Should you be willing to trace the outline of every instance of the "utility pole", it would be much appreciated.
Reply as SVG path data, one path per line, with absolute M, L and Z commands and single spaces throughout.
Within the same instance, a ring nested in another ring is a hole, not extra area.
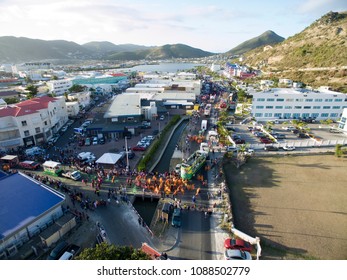
M 129 169 L 129 164 L 128 151 L 127 140 L 127 136 L 125 136 L 125 146 L 126 152 L 125 150 L 126 154 L 126 170 L 128 173 Z

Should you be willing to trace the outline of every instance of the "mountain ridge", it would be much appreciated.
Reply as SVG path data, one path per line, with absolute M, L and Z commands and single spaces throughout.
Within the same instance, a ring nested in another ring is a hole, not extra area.
M 285 40 L 286 39 L 282 37 L 277 34 L 274 31 L 270 30 L 265 31 L 265 32 L 258 36 L 245 41 L 237 46 L 230 50 L 225 53 L 227 55 L 241 55 L 256 48 L 268 45 L 273 45 L 281 42 Z

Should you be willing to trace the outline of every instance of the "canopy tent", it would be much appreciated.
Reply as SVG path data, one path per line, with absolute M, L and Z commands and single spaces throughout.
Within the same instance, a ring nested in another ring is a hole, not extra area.
M 113 153 L 104 153 L 96 162 L 96 163 L 101 164 L 106 164 L 113 165 L 118 162 L 119 158 L 120 160 L 122 156 L 121 154 Z

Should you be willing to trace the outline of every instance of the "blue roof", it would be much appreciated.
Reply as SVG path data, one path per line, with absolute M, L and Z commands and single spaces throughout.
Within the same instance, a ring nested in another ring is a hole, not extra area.
M 21 173 L 17 173 L 1 178 L 0 181 L 0 240 L 31 222 L 48 210 L 65 200 L 64 195 L 57 192 Z

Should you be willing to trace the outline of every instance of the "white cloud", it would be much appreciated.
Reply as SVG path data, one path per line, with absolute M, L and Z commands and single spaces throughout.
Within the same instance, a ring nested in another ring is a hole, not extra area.
M 299 12 L 303 13 L 318 12 L 316 11 L 326 10 L 330 10 L 334 11 L 334 9 L 343 9 L 343 5 L 344 6 L 346 10 L 347 6 L 347 5 L 345 0 L 306 0 L 305 2 L 300 4 L 299 7 Z

